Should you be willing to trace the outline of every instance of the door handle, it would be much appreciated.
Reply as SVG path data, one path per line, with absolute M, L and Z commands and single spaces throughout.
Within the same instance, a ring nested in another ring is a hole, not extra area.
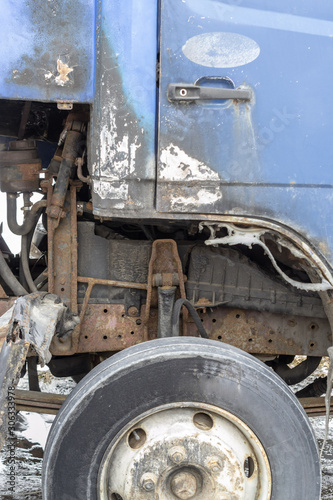
M 172 83 L 168 85 L 167 94 L 168 100 L 172 102 L 184 101 L 183 102 L 202 100 L 219 100 L 228 99 L 247 100 L 251 100 L 251 90 L 244 89 L 201 86 L 197 84 L 177 83 Z M 210 78 L 204 78 L 207 80 Z

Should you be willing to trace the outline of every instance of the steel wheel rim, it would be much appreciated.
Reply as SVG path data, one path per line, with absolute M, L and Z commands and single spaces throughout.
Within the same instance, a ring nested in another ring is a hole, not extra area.
M 267 455 L 259 439 L 246 423 L 231 413 L 212 405 L 193 402 L 180 402 L 157 407 L 139 416 L 123 428 L 108 446 L 101 463 L 98 476 L 98 496 L 100 500 L 127 500 L 131 498 L 151 500 L 158 498 L 162 500 L 198 500 L 204 498 L 223 500 L 268 500 L 271 496 L 271 472 Z

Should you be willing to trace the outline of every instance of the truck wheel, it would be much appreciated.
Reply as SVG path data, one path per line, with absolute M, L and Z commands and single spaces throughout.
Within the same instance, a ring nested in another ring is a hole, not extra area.
M 130 348 L 105 361 L 89 373 L 76 387 L 57 416 L 50 433 L 45 452 L 43 476 L 43 500 L 133 500 L 148 499 L 173 500 L 177 499 L 210 500 L 266 499 L 283 500 L 315 500 L 320 498 L 320 466 L 316 442 L 306 414 L 287 386 L 273 371 L 251 356 L 236 348 L 210 340 L 184 337 L 153 340 Z

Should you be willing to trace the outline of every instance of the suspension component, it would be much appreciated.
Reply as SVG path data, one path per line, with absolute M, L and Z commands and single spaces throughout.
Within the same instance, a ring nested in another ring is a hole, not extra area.
M 41 170 L 41 161 L 38 156 L 36 140 L 28 140 L 23 140 L 13 141 L 9 143 L 9 151 L 0 151 L 0 188 L 2 192 L 11 193 L 18 193 L 16 192 L 28 193 L 39 190 L 39 174 Z

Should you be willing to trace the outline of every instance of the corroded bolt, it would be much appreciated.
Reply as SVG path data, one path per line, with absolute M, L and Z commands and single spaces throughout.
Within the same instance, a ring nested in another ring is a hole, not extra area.
M 170 449 L 169 454 L 170 459 L 176 464 L 180 464 L 182 462 L 186 459 L 186 451 L 184 447 L 182 446 L 175 446 Z
M 147 491 L 152 491 L 155 489 L 156 477 L 154 474 L 149 473 L 145 473 L 141 478 L 141 479 L 140 483 L 142 488 Z
M 133 306 L 130 306 L 128 309 L 128 315 L 134 317 L 132 316 L 137 316 L 138 312 L 138 311 L 137 307 Z
M 223 466 L 221 459 L 217 457 L 211 457 L 208 461 L 208 466 L 211 470 L 212 472 L 216 473 L 221 471 Z
M 171 490 L 174 495 L 178 498 L 182 500 L 187 500 L 192 498 L 196 495 L 197 491 L 197 481 L 195 476 L 191 472 L 187 471 L 177 473 L 172 479 L 171 482 Z

